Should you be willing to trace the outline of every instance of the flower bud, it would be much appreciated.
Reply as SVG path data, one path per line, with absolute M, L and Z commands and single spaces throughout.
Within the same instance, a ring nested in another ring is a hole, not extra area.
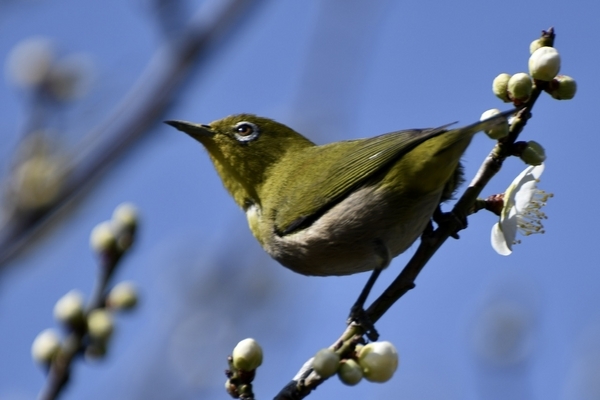
M 116 243 L 116 239 L 111 221 L 105 221 L 95 226 L 92 231 L 90 237 L 90 246 L 95 252 L 99 254 L 110 251 L 114 250 Z
M 115 234 L 117 238 L 117 247 L 119 251 L 124 252 L 130 248 L 133 242 L 134 236 L 138 222 L 138 213 L 136 207 L 131 203 L 122 203 L 114 210 L 112 221 Z
M 138 213 L 137 209 L 135 205 L 131 203 L 122 203 L 117 206 L 113 213 L 112 219 L 120 226 L 126 229 L 131 230 L 136 229 L 138 222 Z
M 79 290 L 72 290 L 59 299 L 55 305 L 53 312 L 56 320 L 69 325 L 77 324 L 83 321 L 84 315 L 84 296 Z
M 499 98 L 505 102 L 509 102 L 511 101 L 508 95 L 508 83 L 511 77 L 508 73 L 502 73 L 497 76 L 493 81 L 493 93 Z
M 46 153 L 48 151 L 39 149 L 31 149 L 40 153 L 24 157 L 16 166 L 13 177 L 12 188 L 15 204 L 19 209 L 29 212 L 46 208 L 55 202 L 57 198 L 62 192 L 64 185 L 64 170 L 61 158 L 55 154 Z
M 530 45 L 530 54 L 532 54 L 538 49 L 545 46 L 544 45 L 539 39 L 535 39 L 537 40 L 532 41 Z
M 263 355 L 262 350 L 258 342 L 251 338 L 247 338 L 239 342 L 235 347 L 232 353 L 233 363 L 234 367 L 240 370 L 247 371 L 253 371 L 262 364 Z
M 47 364 L 51 362 L 54 357 L 60 350 L 61 346 L 59 337 L 55 330 L 51 329 L 46 329 L 38 334 L 32 344 L 31 353 L 34 361 L 41 364 Z
M 398 366 L 398 354 L 392 343 L 385 341 L 381 342 L 373 342 L 366 345 L 359 353 L 359 363 L 363 370 L 364 377 L 369 381 L 382 383 L 387 381 L 392 377 Z
M 119 283 L 112 288 L 108 294 L 106 299 L 106 303 L 109 308 L 119 310 L 127 310 L 132 309 L 136 306 L 138 299 L 137 289 L 133 283 L 124 281 Z
M 11 51 L 8 57 L 6 68 L 9 76 L 18 85 L 25 88 L 31 88 L 42 84 L 47 78 L 55 59 L 55 48 L 54 44 L 51 40 L 44 37 L 32 37 L 24 40 L 17 44 Z
M 227 379 L 225 383 L 225 388 L 227 392 L 231 397 L 235 398 L 239 398 L 239 394 L 237 389 L 237 385 L 230 381 L 232 380 L 228 379 Z
M 572 77 L 564 75 L 559 75 L 550 82 L 549 88 L 549 92 L 552 97 L 559 100 L 569 100 L 573 98 L 576 92 L 577 88 L 576 81 Z
M 317 352 L 313 360 L 313 368 L 315 372 L 323 378 L 328 378 L 336 373 L 339 367 L 340 360 L 339 356 L 332 349 L 326 348 Z
M 523 151 L 520 156 L 520 157 L 525 163 L 529 165 L 536 166 L 542 164 L 546 160 L 546 156 L 544 148 L 538 143 L 534 141 L 527 142 L 527 147 Z
M 351 359 L 341 361 L 338 371 L 338 376 L 341 381 L 346 385 L 353 386 L 359 383 L 363 376 L 363 371 L 361 367 L 355 360 Z
M 114 324 L 113 319 L 109 312 L 104 309 L 96 309 L 91 311 L 87 318 L 88 332 L 91 337 L 100 341 L 107 341 L 113 333 L 114 328 Z
M 508 94 L 511 100 L 516 103 L 522 103 L 526 102 L 529 98 L 531 94 L 532 90 L 532 83 L 531 79 L 529 75 L 525 73 L 519 73 L 512 75 L 508 82 Z
M 532 77 L 537 80 L 544 81 L 550 81 L 556 77 L 560 69 L 561 59 L 559 54 L 555 48 L 545 46 L 547 47 L 540 47 L 531 54 L 529 61 L 529 70 Z
M 491 128 L 484 131 L 491 139 L 497 140 L 502 138 L 508 135 L 509 129 L 508 120 L 504 119 L 504 121 L 500 121 L 495 125 Z M 501 113 L 501 111 L 497 109 L 491 109 L 486 111 L 480 116 L 480 121 L 483 121 Z

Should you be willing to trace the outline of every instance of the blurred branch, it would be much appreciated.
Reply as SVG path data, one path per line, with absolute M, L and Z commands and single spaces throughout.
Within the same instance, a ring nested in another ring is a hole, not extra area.
M 453 208 L 451 213 L 458 218 L 444 219 L 435 230 L 429 229 L 423 233 L 419 247 L 399 275 L 365 312 L 368 320 L 374 324 L 389 310 L 394 303 L 415 286 L 415 280 L 428 261 L 448 238 L 465 227 L 461 221 L 471 213 L 476 200 L 483 189 L 491 179 L 500 169 L 505 159 L 511 155 L 511 148 L 528 121 L 531 117 L 531 111 L 538 97 L 547 86 L 547 82 L 536 81 L 531 97 L 518 112 L 510 127 L 509 135 L 498 142 L 484 161 L 469 186 Z M 297 400 L 305 398 L 325 380 L 313 371 L 311 361 L 305 362 L 294 378 L 275 396 L 274 400 Z M 362 326 L 351 323 L 342 335 L 330 348 L 336 350 L 346 346 L 348 354 L 353 351 L 355 344 L 361 342 L 366 331 Z M 542 39 L 546 39 L 549 46 L 553 45 L 555 35 L 553 28 L 542 32 Z
M 160 48 L 153 57 L 140 78 L 105 120 L 86 135 L 94 140 L 93 144 L 76 149 L 64 169 L 65 181 L 63 188 L 52 203 L 41 209 L 37 209 L 27 214 L 9 215 L 4 221 L 0 221 L 0 267 L 4 265 L 21 250 L 25 248 L 40 231 L 51 223 L 78 196 L 120 156 L 121 156 L 157 122 L 167 107 L 171 105 L 186 79 L 204 61 L 209 60 L 208 54 L 240 28 L 242 16 L 246 17 L 251 9 L 262 3 L 257 0 L 230 0 L 208 2 L 212 9 L 208 12 L 203 8 L 192 18 L 186 28 Z
M 61 350 L 52 362 L 49 369 L 46 384 L 38 397 L 39 400 L 52 400 L 58 398 L 60 393 L 68 382 L 70 377 L 72 362 L 78 355 L 82 354 L 86 347 L 84 341 L 88 332 L 87 326 L 83 324 L 75 329 L 74 328 L 65 339 Z M 85 316 L 89 316 L 91 312 L 104 307 L 106 292 L 109 280 L 122 254 L 119 254 L 114 257 L 104 257 L 98 269 L 99 273 L 89 304 L 85 312 Z
M 110 299 L 108 292 L 110 280 L 116 268 L 133 243 L 137 227 L 137 211 L 129 205 L 120 205 L 117 209 L 111 221 L 99 224 L 92 232 L 91 237 L 92 246 L 99 258 L 98 275 L 88 305 L 82 313 L 81 318 L 71 318 L 61 321 L 69 332 L 56 355 L 49 362 L 46 384 L 38 396 L 38 400 L 53 400 L 57 398 L 69 381 L 73 362 L 77 357 L 85 354 L 101 356 L 106 353 L 109 341 L 113 328 L 112 320 L 108 312 L 110 308 L 119 309 Z M 102 315 L 101 333 L 98 332 L 98 321 L 94 324 L 93 319 L 98 320 L 98 315 Z M 57 315 L 55 306 L 55 317 L 60 320 Z

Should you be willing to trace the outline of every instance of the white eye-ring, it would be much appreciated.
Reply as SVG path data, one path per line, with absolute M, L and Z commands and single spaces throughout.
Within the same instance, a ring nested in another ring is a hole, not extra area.
M 257 138 L 259 134 L 259 129 L 255 124 L 250 122 L 243 121 L 238 123 L 234 126 L 234 133 L 237 140 L 241 142 L 248 142 L 253 140 Z

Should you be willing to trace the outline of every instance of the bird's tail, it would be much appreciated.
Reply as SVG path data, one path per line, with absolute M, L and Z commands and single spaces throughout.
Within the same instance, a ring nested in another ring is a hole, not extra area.
M 505 122 L 507 119 L 518 111 L 518 109 L 513 109 L 508 111 L 502 112 L 482 121 L 479 121 L 470 125 L 460 128 L 461 131 L 465 133 L 469 133 L 473 135 L 478 132 L 492 129 L 492 128 Z
M 454 173 L 464 152 L 470 143 L 472 138 L 477 132 L 490 129 L 501 123 L 506 123 L 507 117 L 513 114 L 516 110 L 511 110 L 493 116 L 487 119 L 460 128 L 447 130 L 448 125 L 431 130 L 432 137 L 418 145 L 415 149 L 403 156 L 407 162 L 405 166 L 406 174 L 416 177 L 411 181 L 418 183 L 418 187 L 424 191 L 434 191 L 442 188 Z

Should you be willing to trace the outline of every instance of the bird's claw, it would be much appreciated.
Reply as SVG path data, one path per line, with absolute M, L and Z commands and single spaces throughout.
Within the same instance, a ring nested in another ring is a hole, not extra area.
M 459 239 L 458 231 L 465 229 L 468 225 L 466 216 L 460 216 L 453 212 L 442 212 L 439 207 L 433 215 L 433 220 L 438 226 L 443 225 L 450 224 L 455 227 L 456 227 L 453 233 L 450 234 L 451 237 L 455 239 Z

